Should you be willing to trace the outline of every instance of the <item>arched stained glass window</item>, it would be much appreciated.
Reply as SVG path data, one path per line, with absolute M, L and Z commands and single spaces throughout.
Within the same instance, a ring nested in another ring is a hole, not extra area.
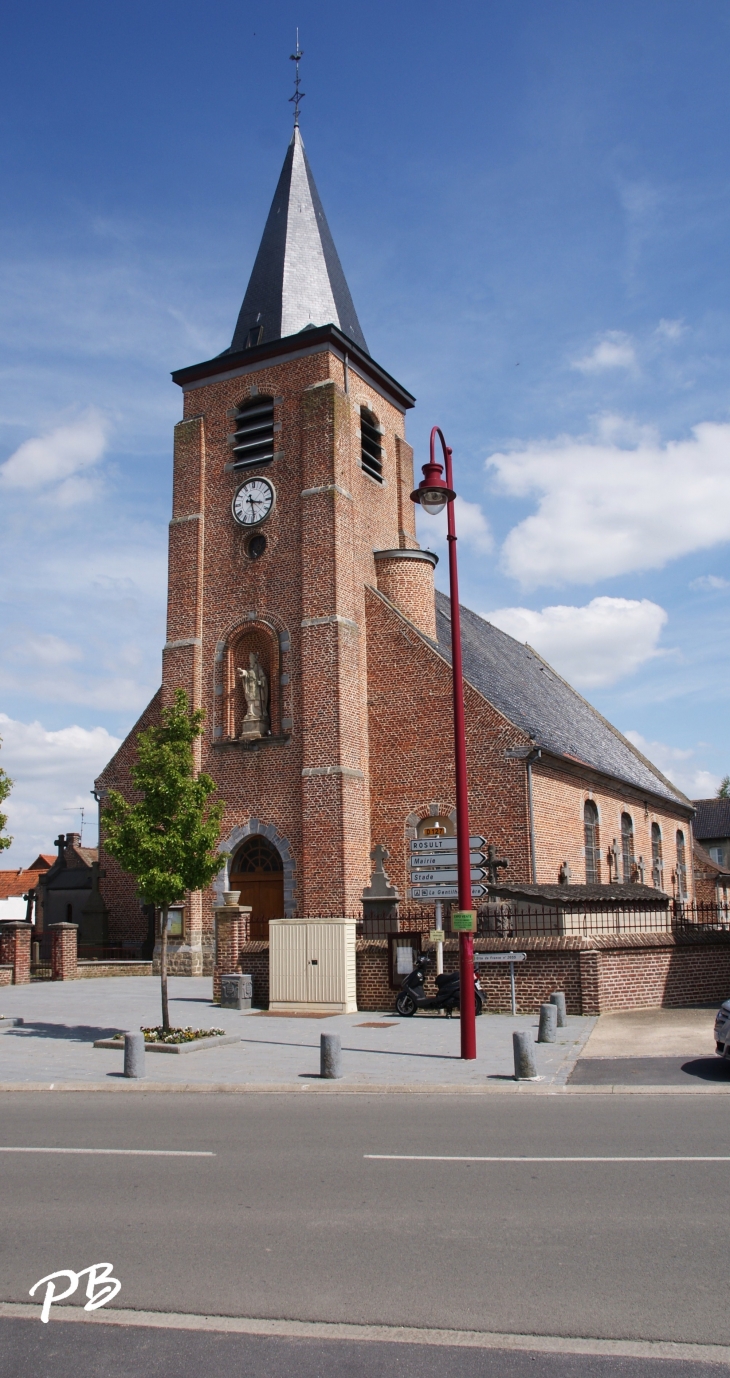
M 685 899 L 687 896 L 687 882 L 686 861 L 685 842 L 684 833 L 679 829 L 676 834 L 676 864 L 677 886 L 678 894 L 680 899 Z
M 663 889 L 663 872 L 662 839 L 661 830 L 659 824 L 654 822 L 651 827 L 652 861 L 652 881 L 655 888 Z
M 598 810 L 593 801 L 586 800 L 584 807 L 585 876 L 587 884 L 600 883 L 599 823 Z
M 632 878 L 632 872 L 634 864 L 634 842 L 633 823 L 631 817 L 628 813 L 622 813 L 621 818 L 622 868 L 622 878 L 624 883 L 630 883 Z

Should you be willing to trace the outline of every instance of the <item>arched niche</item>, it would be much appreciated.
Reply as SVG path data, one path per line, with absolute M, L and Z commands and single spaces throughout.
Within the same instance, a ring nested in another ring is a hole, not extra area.
M 263 736 L 279 736 L 281 732 L 280 675 L 280 657 L 279 638 L 273 629 L 261 622 L 248 622 L 233 633 L 227 642 L 224 661 L 223 706 L 223 736 L 232 740 L 241 739 L 247 706 L 241 670 L 251 668 L 251 656 L 263 671 L 267 682 L 266 707 L 268 714 L 268 723 Z

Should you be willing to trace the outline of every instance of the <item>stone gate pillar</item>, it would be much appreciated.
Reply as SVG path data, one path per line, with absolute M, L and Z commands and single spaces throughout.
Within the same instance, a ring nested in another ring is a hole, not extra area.
M 15 922 L 4 922 L 0 927 L 0 965 L 13 965 L 13 984 L 26 984 L 30 982 L 30 970 L 32 925 L 24 920 Z
M 52 980 L 76 980 L 78 975 L 77 964 L 78 926 L 70 923 L 60 923 L 49 926 L 48 930 L 52 939 Z
M 220 1001 L 221 975 L 240 971 L 240 952 L 242 944 L 249 940 L 251 906 L 225 905 L 214 910 L 215 922 L 215 955 L 213 981 L 213 999 L 215 1004 Z

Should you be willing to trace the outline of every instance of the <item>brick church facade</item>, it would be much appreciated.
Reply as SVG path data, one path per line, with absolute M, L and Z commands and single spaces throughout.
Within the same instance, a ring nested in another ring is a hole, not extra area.
M 220 847 L 230 853 L 230 884 L 253 909 L 251 938 L 265 939 L 270 917 L 355 913 L 369 880 L 373 845 L 387 846 L 390 879 L 406 900 L 408 841 L 427 825 L 454 832 L 449 599 L 434 591 L 435 556 L 419 549 L 415 531 L 413 458 L 404 427 L 414 397 L 370 357 L 297 129 L 292 138 L 230 348 L 218 357 L 174 373 L 183 398 L 183 415 L 175 430 L 167 627 L 160 689 L 95 785 L 101 798 L 112 787 L 128 793 L 137 731 L 158 719 L 180 685 L 207 715 L 197 763 L 212 775 L 226 808 Z M 560 874 L 596 885 L 642 884 L 692 897 L 692 804 L 532 650 L 463 609 L 463 635 L 471 825 L 497 847 L 515 884 L 555 884 Z M 172 970 L 193 974 L 212 969 L 213 908 L 227 883 L 224 872 L 208 893 L 188 895 L 172 942 Z M 149 923 L 132 881 L 102 849 L 111 943 L 143 941 Z

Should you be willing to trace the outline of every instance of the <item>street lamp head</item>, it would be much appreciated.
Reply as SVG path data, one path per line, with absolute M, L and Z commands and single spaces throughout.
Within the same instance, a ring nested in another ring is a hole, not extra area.
M 423 466 L 423 477 L 417 489 L 412 492 L 410 496 L 413 502 L 421 505 L 423 510 L 430 515 L 436 515 L 444 509 L 447 503 L 455 498 L 455 492 L 447 486 L 443 476 L 443 466 L 437 463 L 432 459 L 429 463 Z

